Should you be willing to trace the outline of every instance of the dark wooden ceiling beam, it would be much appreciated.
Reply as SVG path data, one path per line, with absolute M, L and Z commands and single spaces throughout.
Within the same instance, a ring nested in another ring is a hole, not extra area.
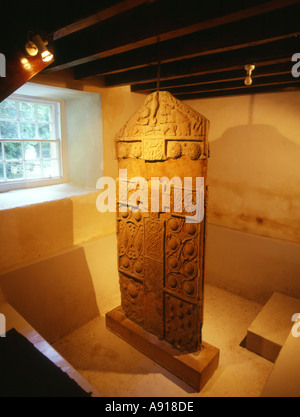
M 176 79 L 165 80 L 160 82 L 160 89 L 168 90 L 171 88 L 197 86 L 205 84 L 206 85 L 221 82 L 244 80 L 246 75 L 244 68 L 239 69 L 213 73 L 203 74 L 203 75 L 187 77 Z M 269 65 L 257 67 L 253 74 L 254 79 L 271 76 L 287 74 L 291 75 L 291 64 L 289 60 L 288 62 L 278 63 L 275 65 Z M 157 81 L 154 82 L 132 85 L 130 90 L 133 92 L 149 93 L 155 91 L 157 87 Z
M 179 95 L 184 96 L 188 94 L 202 93 L 210 91 L 212 92 L 217 91 L 223 91 L 244 88 L 250 90 L 254 87 L 262 87 L 267 86 L 295 84 L 295 80 L 290 72 L 290 74 L 283 74 L 259 78 L 253 77 L 253 84 L 249 87 L 245 86 L 244 81 L 245 77 L 242 79 L 236 80 L 232 80 L 225 82 L 219 82 L 208 84 L 204 84 L 193 86 L 179 87 L 173 88 L 169 88 L 166 90 L 175 96 Z
M 150 0 L 123 0 L 103 10 L 101 10 L 94 14 L 79 20 L 59 29 L 55 30 L 52 35 L 54 42 L 66 36 L 68 36 L 82 30 L 116 16 L 126 12 L 132 9 L 142 5 L 150 2 Z
M 291 61 L 292 56 L 299 47 L 299 42 L 298 38 L 292 38 L 287 40 L 275 42 L 265 45 L 245 48 L 241 50 L 225 52 L 209 56 L 204 56 L 170 63 L 162 64 L 160 68 L 160 80 L 175 79 L 195 75 L 200 75 L 215 72 L 221 72 L 225 70 L 234 70 L 244 68 L 245 64 L 253 63 L 258 66 L 267 65 Z M 109 75 L 105 76 L 105 85 L 110 87 L 157 81 L 158 65 L 152 65 L 140 69 L 132 70 Z
M 209 98 L 220 97 L 236 96 L 245 95 L 252 95 L 254 94 L 265 93 L 286 92 L 300 90 L 300 84 L 296 82 L 292 82 L 292 83 L 276 85 L 269 85 L 257 87 L 250 88 L 244 88 L 228 90 L 221 90 L 210 92 L 194 93 L 183 95 L 176 95 L 175 97 L 181 100 L 188 100 Z
M 239 10 L 224 14 L 222 6 L 233 3 L 229 0 L 225 3 L 221 1 L 210 2 L 203 6 L 199 17 L 198 9 L 186 7 L 186 2 L 180 1 L 182 9 L 178 9 L 177 2 L 164 0 L 163 2 L 155 2 L 147 7 L 144 14 L 136 13 L 134 8 L 130 13 L 119 15 L 114 19 L 104 22 L 61 39 L 55 42 L 56 65 L 52 69 L 60 70 L 111 56 L 149 45 L 183 36 L 203 30 L 207 30 L 222 25 L 235 22 L 287 7 L 299 2 L 299 0 L 273 0 L 258 4 L 247 8 L 243 8 L 243 2 L 238 3 Z M 114 35 L 121 32 L 120 36 Z
M 239 49 L 251 46 L 256 46 L 300 35 L 299 17 L 300 13 L 300 3 L 299 5 L 281 11 L 257 17 L 243 21 L 243 25 L 239 22 L 213 29 L 199 32 L 176 39 L 149 46 L 79 66 L 74 68 L 74 74 L 75 80 L 98 75 L 105 75 L 111 73 L 138 68 L 158 62 L 163 63 L 199 56 L 209 55 L 226 51 Z

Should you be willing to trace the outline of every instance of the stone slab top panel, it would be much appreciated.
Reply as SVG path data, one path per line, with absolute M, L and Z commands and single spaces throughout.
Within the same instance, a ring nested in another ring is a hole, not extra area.
M 116 152 L 118 158 L 126 158 L 143 159 L 149 161 L 161 161 L 170 158 L 177 159 L 185 155 L 192 160 L 206 159 L 209 155 L 209 151 L 207 139 L 209 128 L 209 122 L 204 116 L 197 112 L 187 105 L 179 101 L 168 92 L 164 91 L 160 91 L 151 94 L 146 98 L 144 103 L 116 136 Z

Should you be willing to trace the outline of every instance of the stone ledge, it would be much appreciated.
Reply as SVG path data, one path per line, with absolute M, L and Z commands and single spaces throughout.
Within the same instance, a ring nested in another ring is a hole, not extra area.
M 67 183 L 63 183 L 59 184 L 39 187 L 26 188 L 13 190 L 0 193 L 0 210 L 10 210 L 23 207 L 51 202 L 89 194 L 93 192 L 98 191 Z

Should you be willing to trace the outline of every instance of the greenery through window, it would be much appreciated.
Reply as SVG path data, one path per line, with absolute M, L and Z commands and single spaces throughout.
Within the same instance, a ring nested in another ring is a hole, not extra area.
M 8 183 L 18 181 L 27 181 L 37 180 L 56 179 L 61 177 L 61 145 L 57 114 L 59 110 L 59 103 L 40 101 L 42 100 L 32 100 L 12 97 L 0 103 L 0 183 Z

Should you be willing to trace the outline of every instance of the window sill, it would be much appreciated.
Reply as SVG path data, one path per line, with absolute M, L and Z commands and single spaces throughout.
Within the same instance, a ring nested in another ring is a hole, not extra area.
M 7 210 L 22 207 L 54 201 L 73 197 L 88 194 L 97 190 L 89 189 L 72 184 L 68 183 L 54 185 L 27 189 L 17 190 L 0 193 L 0 210 Z

